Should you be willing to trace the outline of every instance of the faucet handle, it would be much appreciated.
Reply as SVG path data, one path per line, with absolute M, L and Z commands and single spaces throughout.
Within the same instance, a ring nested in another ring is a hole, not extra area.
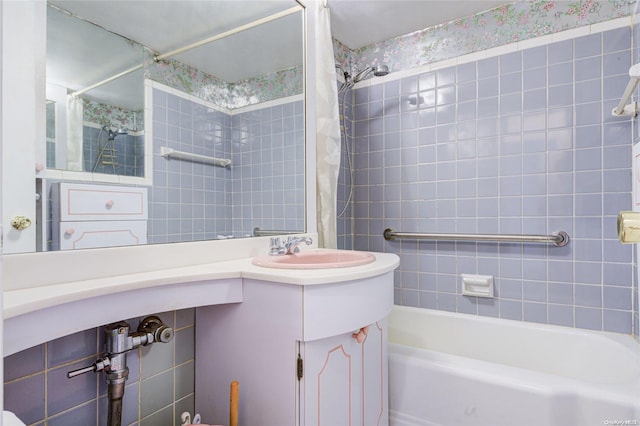
M 92 372 L 96 371 L 96 367 L 94 363 L 92 365 L 68 372 L 67 375 L 68 378 L 72 378 L 76 376 L 90 372 Z
M 72 378 L 77 376 L 83 374 L 91 372 L 98 372 L 102 371 L 106 368 L 111 365 L 111 360 L 109 357 L 105 357 L 99 360 L 98 360 L 92 365 L 68 372 L 67 375 L 68 378 Z
M 281 241 L 280 237 L 272 237 L 270 239 L 269 254 L 272 255 L 277 255 L 284 254 L 285 250 L 285 249 Z

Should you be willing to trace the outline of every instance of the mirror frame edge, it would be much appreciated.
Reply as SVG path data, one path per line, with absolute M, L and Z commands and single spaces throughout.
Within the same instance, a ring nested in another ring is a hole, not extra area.
M 303 21 L 304 71 L 303 87 L 304 97 L 305 136 L 305 233 L 317 233 L 316 168 L 316 108 L 315 104 L 316 94 L 316 86 L 309 83 L 315 81 L 315 67 L 316 41 L 314 36 L 317 19 L 317 11 L 313 9 L 317 1 L 309 0 L 295 0 L 303 7 L 302 16 Z

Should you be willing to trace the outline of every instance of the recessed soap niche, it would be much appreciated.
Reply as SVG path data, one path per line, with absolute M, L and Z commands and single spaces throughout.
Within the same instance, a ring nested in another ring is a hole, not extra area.
M 494 278 L 490 275 L 481 275 L 461 274 L 462 282 L 462 295 L 469 296 L 490 298 L 494 297 Z

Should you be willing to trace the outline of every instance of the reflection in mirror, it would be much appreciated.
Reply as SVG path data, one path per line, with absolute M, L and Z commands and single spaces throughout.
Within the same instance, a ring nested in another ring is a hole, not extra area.
M 144 208 L 136 210 L 134 221 L 145 221 L 145 238 L 134 238 L 132 244 L 179 242 L 254 236 L 254 229 L 296 231 L 305 230 L 304 161 L 303 28 L 302 9 L 292 0 L 263 2 L 183 1 L 156 3 L 142 15 L 134 13 L 136 2 L 78 1 L 55 0 L 58 21 L 74 19 L 82 22 L 59 26 L 51 19 L 47 46 L 62 46 L 69 40 L 79 48 L 77 56 L 66 52 L 69 64 L 80 65 L 83 53 L 93 58 L 90 63 L 105 66 L 98 72 L 82 73 L 88 66 L 71 67 L 67 76 L 48 71 L 64 61 L 55 47 L 47 59 L 47 120 L 55 130 L 47 140 L 47 167 L 86 171 L 90 185 L 80 187 L 82 194 L 127 193 L 144 198 Z M 124 245 L 108 237 L 115 227 L 130 229 L 122 201 L 93 197 L 93 205 L 77 207 L 84 215 L 62 215 L 70 205 L 61 193 L 68 187 L 58 184 L 66 179 L 47 173 L 49 219 L 46 250 Z M 87 24 L 125 41 L 130 53 L 104 52 L 95 45 L 83 45 Z M 227 23 L 183 19 L 179 18 L 193 16 L 228 16 Z M 81 154 L 74 140 L 78 121 L 82 123 Z M 94 84 L 136 67 L 135 71 L 92 88 Z M 99 177 L 113 174 L 130 176 L 116 181 Z M 201 156 L 230 161 L 229 165 L 206 161 Z M 162 155 L 169 150 L 181 152 L 181 159 Z M 96 27 L 77 16 L 101 20 Z M 123 183 L 127 185 L 103 187 L 95 182 Z M 173 20 L 159 32 L 157 27 L 169 17 Z M 135 16 L 140 17 L 133 25 L 124 25 Z M 96 244 L 86 245 L 88 232 Z M 176 22 L 191 23 L 180 29 Z M 197 45 L 210 36 L 213 41 Z M 95 207 L 94 216 L 84 214 Z M 72 33 L 53 36 L 55 31 Z M 141 233 L 139 226 L 129 235 Z M 123 19 L 107 19 L 115 14 Z M 59 8 L 74 9 L 70 13 Z M 106 238 L 95 240 L 102 233 Z
M 142 46 L 92 23 L 75 16 L 70 12 L 49 3 L 47 10 L 47 100 L 56 102 L 56 107 L 47 111 L 47 120 L 56 122 L 56 144 L 46 144 L 46 163 L 48 168 L 140 177 L 144 175 L 143 114 L 143 71 L 141 65 L 144 58 Z M 132 66 L 139 66 L 139 70 L 90 90 L 91 85 L 109 78 Z
M 46 166 L 49 168 L 55 168 L 56 164 L 56 157 L 55 153 L 56 147 L 56 102 L 51 100 L 47 100 L 46 105 Z

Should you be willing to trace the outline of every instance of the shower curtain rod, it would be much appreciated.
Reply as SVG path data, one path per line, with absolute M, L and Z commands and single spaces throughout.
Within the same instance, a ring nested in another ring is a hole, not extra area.
M 106 79 L 105 79 L 83 89 L 71 93 L 71 96 L 75 98 L 93 89 L 108 83 L 117 79 L 124 76 L 134 72 L 144 67 L 142 63 L 138 65 L 133 67 L 119 73 Z
M 256 20 L 224 32 L 191 44 L 160 55 L 155 55 L 153 59 L 156 62 L 167 58 L 193 49 L 247 30 L 258 26 L 284 17 L 296 13 L 304 8 L 298 5 L 280 12 Z M 143 64 L 140 64 L 94 84 L 83 89 L 71 93 L 71 96 L 77 97 L 91 90 L 103 85 L 143 68 Z
M 293 6 L 295 7 L 276 13 L 230 30 L 183 47 L 174 50 L 164 54 L 155 56 L 153 60 L 157 61 L 185 52 L 209 43 L 216 41 L 269 22 L 273 21 L 300 11 L 303 7 L 299 6 Z

